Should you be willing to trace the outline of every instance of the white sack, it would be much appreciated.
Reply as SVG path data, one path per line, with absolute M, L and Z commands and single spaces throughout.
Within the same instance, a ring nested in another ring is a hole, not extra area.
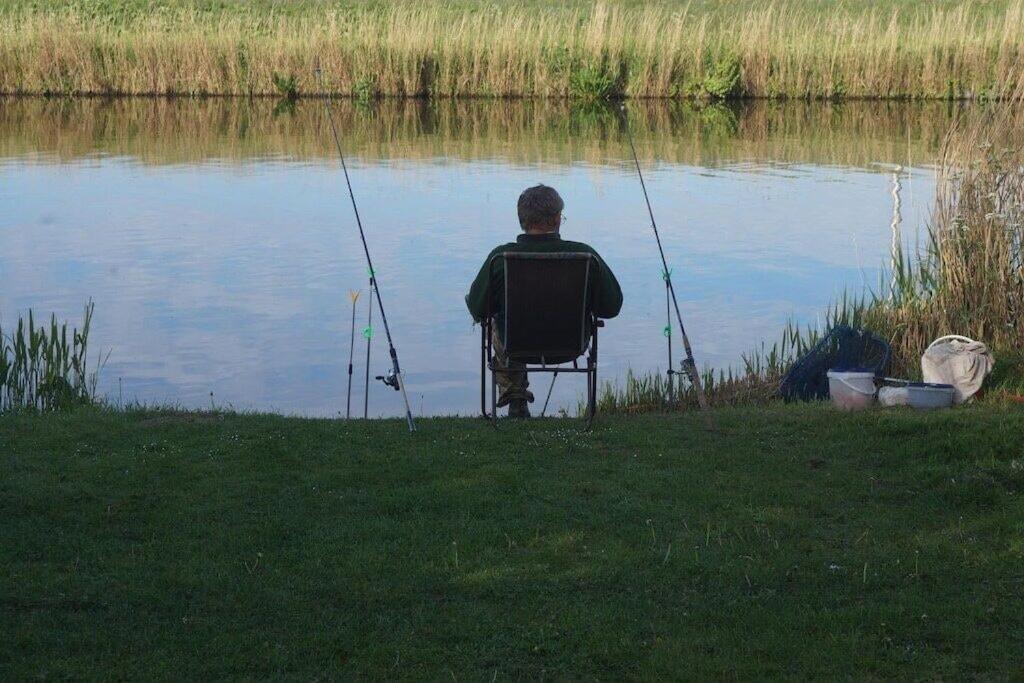
M 904 406 L 909 405 L 909 392 L 907 387 L 900 387 L 884 386 L 878 390 L 878 400 L 880 404 L 885 407 Z
M 949 384 L 954 387 L 954 402 L 958 404 L 970 399 L 981 387 L 983 382 L 994 366 L 993 356 L 985 344 L 962 336 L 950 335 L 934 340 L 920 360 L 924 382 Z

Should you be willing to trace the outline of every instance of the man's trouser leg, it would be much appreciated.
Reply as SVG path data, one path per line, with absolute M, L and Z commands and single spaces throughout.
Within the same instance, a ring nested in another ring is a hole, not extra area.
M 498 369 L 495 374 L 495 379 L 500 391 L 497 403 L 497 407 L 504 407 L 513 401 L 520 400 L 528 402 L 534 402 L 534 396 L 528 389 L 529 384 L 528 375 L 523 369 L 525 365 L 507 359 L 503 342 L 498 332 L 498 325 L 492 322 L 491 332 L 495 366 Z

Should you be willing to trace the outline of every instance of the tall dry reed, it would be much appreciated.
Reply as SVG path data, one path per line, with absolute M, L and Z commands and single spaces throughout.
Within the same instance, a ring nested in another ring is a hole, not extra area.
M 76 4 L 54 6 L 20 5 L 0 14 L 0 93 L 252 95 L 315 94 L 312 72 L 319 61 L 330 91 L 365 98 L 379 94 L 399 96 L 656 97 L 943 98 L 1004 98 L 1017 91 L 1024 79 L 1020 64 L 1024 42 L 1024 2 L 1011 0 L 986 11 L 972 2 L 938 9 L 926 3 L 894 6 L 892 10 L 851 11 L 838 4 L 823 9 L 793 0 L 776 0 L 724 14 L 665 4 L 630 6 L 591 4 L 572 6 L 507 3 L 482 11 L 435 2 L 331 8 L 327 3 L 303 13 L 285 13 L 265 5 L 213 13 L 177 7 L 125 16 L 82 11 Z

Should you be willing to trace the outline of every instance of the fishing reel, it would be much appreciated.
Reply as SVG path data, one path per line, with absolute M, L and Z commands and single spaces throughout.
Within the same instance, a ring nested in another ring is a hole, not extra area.
M 397 392 L 401 389 L 398 376 L 393 368 L 390 368 L 385 375 L 376 376 L 376 379 L 380 381 L 385 385 L 391 387 Z

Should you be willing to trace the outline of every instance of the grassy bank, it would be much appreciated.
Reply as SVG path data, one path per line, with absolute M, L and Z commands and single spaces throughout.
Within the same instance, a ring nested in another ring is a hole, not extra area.
M 113 2 L 96 0 L 54 6 L 25 0 L 0 2 L 0 93 L 301 95 L 319 92 L 311 74 L 318 59 L 323 66 L 326 90 L 365 99 L 377 96 L 595 97 L 1002 98 L 1021 92 L 1024 75 L 1017 67 L 1024 44 L 1024 4 L 1017 0 L 976 3 L 803 3 L 792 0 L 761 2 L 552 3 L 523 0 L 509 4 L 422 2 L 178 2 L 171 0 Z
M 397 421 L 350 423 L 251 416 L 83 411 L 62 414 L 0 416 L 0 609 L 0 669 L 9 680 L 36 677 L 335 677 L 464 679 L 721 677 L 1009 678 L 1019 674 L 1024 637 L 1022 410 L 965 409 L 927 415 L 900 411 L 841 416 L 824 407 L 716 411 L 713 434 L 696 415 L 605 419 L 588 435 L 561 421 L 503 425 L 498 431 L 475 420 L 425 420 L 414 437 Z

